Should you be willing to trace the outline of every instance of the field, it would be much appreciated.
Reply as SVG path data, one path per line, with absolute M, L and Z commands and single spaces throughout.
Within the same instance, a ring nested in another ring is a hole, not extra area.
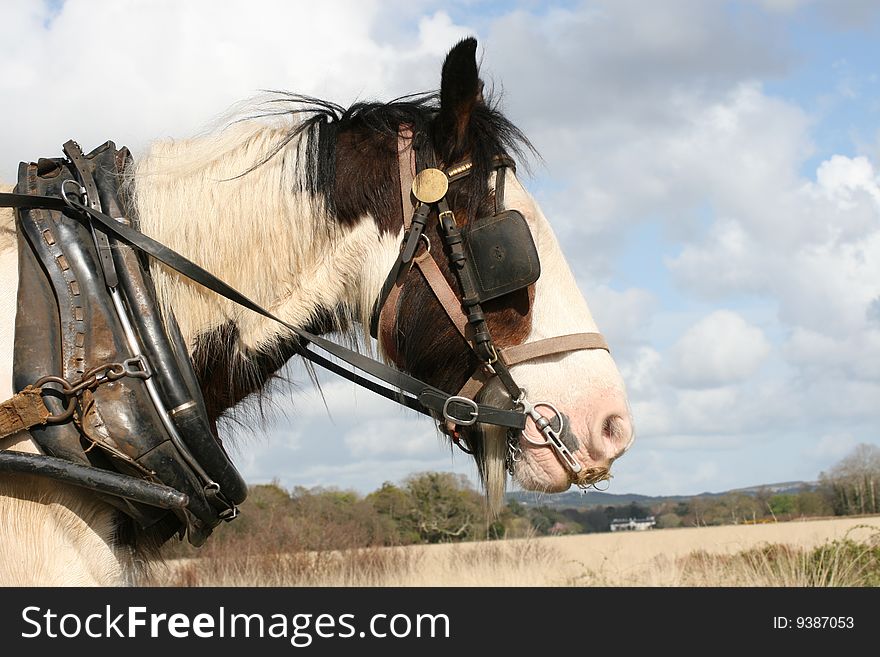
M 219 557 L 173 560 L 158 568 L 146 584 L 162 586 L 668 586 L 880 586 L 880 516 L 865 517 L 795 521 L 783 523 L 671 529 L 550 537 L 488 542 L 352 550 L 343 552 L 266 554 L 264 550 Z

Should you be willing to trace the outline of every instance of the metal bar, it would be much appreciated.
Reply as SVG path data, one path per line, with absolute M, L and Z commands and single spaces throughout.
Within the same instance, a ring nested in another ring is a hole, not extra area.
M 45 455 L 7 451 L 0 451 L 0 472 L 11 472 L 31 474 L 46 477 L 76 486 L 120 497 L 152 506 L 167 509 L 184 509 L 188 504 L 189 500 L 187 495 L 168 486 L 147 481 L 132 476 L 75 463 L 62 459 Z

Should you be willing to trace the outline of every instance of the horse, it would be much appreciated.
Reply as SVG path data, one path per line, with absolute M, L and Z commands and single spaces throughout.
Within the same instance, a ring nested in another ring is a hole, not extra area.
M 222 127 L 194 138 L 158 140 L 120 169 L 120 216 L 133 218 L 141 234 L 184 258 L 178 261 L 150 258 L 148 270 L 165 325 L 172 314 L 202 398 L 213 441 L 222 444 L 217 421 L 259 398 L 289 358 L 308 355 L 305 345 L 329 334 L 348 336 L 367 358 L 375 350 L 393 389 L 418 379 L 428 391 L 447 391 L 425 411 L 452 443 L 474 456 L 489 506 L 500 508 L 509 475 L 524 489 L 553 493 L 608 478 L 610 465 L 631 446 L 635 432 L 624 383 L 546 217 L 516 175 L 515 159 L 535 149 L 484 90 L 476 58 L 477 41 L 469 37 L 451 47 L 442 65 L 439 91 L 346 106 L 287 92 L 273 92 Z M 34 471 L 0 472 L 0 583 L 7 585 L 116 585 L 135 582 L 142 559 L 169 538 L 169 532 L 139 523 L 108 495 Z M 0 208 L 0 400 L 16 395 L 13 378 L 15 319 L 38 302 L 18 294 L 22 252 L 16 245 L 18 211 Z M 21 430 L 2 439 L 0 454 L 48 455 L 33 431 Z M 254 304 L 242 309 L 242 299 L 203 287 L 219 279 Z M 113 386 L 109 369 L 79 387 Z M 105 216 L 81 203 L 80 216 Z M 410 408 L 432 398 L 421 392 Z M 181 521 L 181 510 L 166 516 Z

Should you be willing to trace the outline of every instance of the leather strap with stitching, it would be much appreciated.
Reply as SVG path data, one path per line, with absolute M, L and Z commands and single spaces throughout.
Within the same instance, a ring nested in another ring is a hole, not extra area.
M 573 351 L 599 349 L 611 352 L 606 341 L 600 333 L 588 332 L 553 337 L 513 346 L 502 349 L 500 354 L 508 365 L 513 365 L 540 357 Z
M 461 309 L 460 299 L 452 289 L 433 257 L 426 251 L 415 259 L 415 263 L 438 300 L 453 323 L 470 347 L 472 344 L 467 335 L 468 320 Z
M 406 125 L 401 125 L 398 132 L 397 150 L 398 158 L 398 173 L 401 198 L 401 213 L 404 229 L 404 233 L 409 230 L 412 222 L 413 203 L 411 198 L 413 181 L 416 174 L 415 151 L 413 147 L 413 137 L 412 126 Z M 379 314 L 377 337 L 386 336 L 387 342 L 384 346 L 387 354 L 391 359 L 396 359 L 398 355 L 398 343 L 396 337 L 396 321 L 398 314 L 399 299 L 402 288 L 402 280 L 399 275 L 389 291 Z

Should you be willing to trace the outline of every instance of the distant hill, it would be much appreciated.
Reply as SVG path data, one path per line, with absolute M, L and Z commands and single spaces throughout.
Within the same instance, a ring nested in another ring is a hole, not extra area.
M 756 495 L 763 491 L 773 494 L 796 493 L 817 488 L 817 482 L 792 481 L 772 484 L 765 484 L 719 492 L 705 492 L 692 495 L 652 496 L 633 493 L 610 493 L 593 490 L 581 491 L 570 491 L 558 494 L 541 494 L 529 491 L 515 491 L 507 494 L 507 501 L 513 500 L 525 506 L 542 506 L 559 509 L 570 508 L 582 508 L 594 506 L 622 506 L 634 503 L 645 506 L 650 506 L 666 502 L 685 502 L 695 498 L 718 497 L 729 494 Z
M 762 490 L 771 492 L 775 494 L 794 493 L 802 492 L 808 490 L 814 490 L 818 487 L 818 482 L 792 481 L 794 482 L 785 482 L 774 484 L 767 484 L 737 489 L 734 489 L 728 492 L 733 493 L 756 494 Z

